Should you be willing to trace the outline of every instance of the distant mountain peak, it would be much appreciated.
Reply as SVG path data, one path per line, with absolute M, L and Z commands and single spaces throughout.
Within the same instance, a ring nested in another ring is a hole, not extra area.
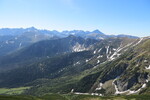
M 36 28 L 32 26 L 33 27 L 26 28 L 26 29 L 31 31 L 38 30 L 37 28 L 36 30 Z
M 91 32 L 96 33 L 103 34 L 105 33 L 103 33 L 97 29 Z

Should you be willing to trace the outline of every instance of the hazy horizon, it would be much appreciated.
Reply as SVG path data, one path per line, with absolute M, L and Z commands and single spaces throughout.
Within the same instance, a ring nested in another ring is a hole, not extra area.
M 150 12 L 150 5 L 149 7 L 150 1 L 148 0 L 114 0 L 94 0 L 90 1 L 84 0 L 0 0 L 0 10 L 1 14 L 0 19 L 0 28 L 27 28 L 33 26 L 39 29 L 55 30 L 59 31 L 68 30 L 79 30 L 92 31 L 96 29 L 97 29 L 106 34 L 111 35 L 125 34 L 130 35 L 142 37 L 150 35 L 150 15 L 149 10 Z
M 75 29 L 69 30 L 60 30 L 62 31 L 50 29 L 46 29 L 42 28 L 44 29 L 40 28 L 37 28 L 33 26 L 30 27 L 14 27 L 10 28 L 8 27 L 0 28 L 1 29 L 8 29 L 6 28 L 11 29 L 20 29 L 18 28 L 23 29 L 34 28 L 40 30 L 42 30 L 55 31 L 61 32 L 66 31 L 76 31 L 74 30 L 79 31 L 91 32 L 97 30 L 98 30 L 106 35 L 127 35 L 132 36 L 143 37 L 147 37 L 145 36 L 140 36 L 129 34 L 110 34 L 112 33 L 109 34 L 105 33 L 98 29 L 90 30 L 79 30 Z M 147 34 L 147 36 L 148 36 L 148 35 Z

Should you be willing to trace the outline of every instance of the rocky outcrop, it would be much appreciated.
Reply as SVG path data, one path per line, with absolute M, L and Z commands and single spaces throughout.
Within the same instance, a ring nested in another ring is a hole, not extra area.
M 133 90 L 134 89 L 134 87 L 135 89 L 137 84 L 141 85 L 145 83 L 147 78 L 147 73 L 136 73 L 132 76 L 122 75 L 119 79 L 115 81 L 115 85 L 116 84 L 119 91 L 125 91 L 132 88 L 134 86 Z

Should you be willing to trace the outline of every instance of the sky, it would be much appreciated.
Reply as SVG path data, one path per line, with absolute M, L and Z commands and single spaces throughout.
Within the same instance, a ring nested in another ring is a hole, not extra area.
M 21 28 L 19 27 L 25 28 L 33 26 L 39 29 L 58 30 L 58 31 L 69 30 L 85 30 L 91 31 L 97 29 L 106 34 L 125 34 L 139 36 L 141 37 L 146 36 L 150 36 L 150 0 L 0 0 L 0 28 Z

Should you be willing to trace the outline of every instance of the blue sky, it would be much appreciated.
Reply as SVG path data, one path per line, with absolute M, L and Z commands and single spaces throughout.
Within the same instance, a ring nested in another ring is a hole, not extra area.
M 0 28 L 6 28 L 4 27 L 13 28 L 22 27 L 24 28 L 33 26 L 40 29 L 56 30 L 60 31 L 65 30 L 75 30 L 73 29 L 82 30 L 89 30 L 89 31 L 93 30 L 98 29 L 104 33 L 107 34 L 128 34 L 138 36 L 150 36 L 150 0 L 0 0 Z

